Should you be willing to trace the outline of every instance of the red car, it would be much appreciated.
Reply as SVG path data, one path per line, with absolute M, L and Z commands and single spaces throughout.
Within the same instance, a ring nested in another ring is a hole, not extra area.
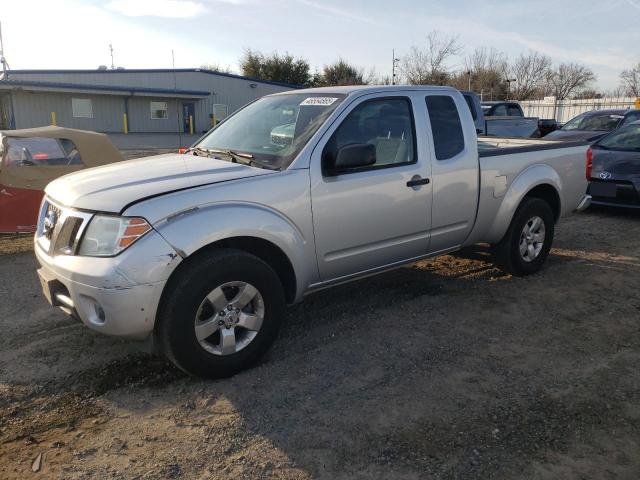
M 122 156 L 106 135 L 93 132 L 49 126 L 40 128 L 4 131 L 0 132 L 0 233 L 35 232 L 38 211 L 43 195 L 43 190 L 48 183 L 58 177 L 82 169 L 122 161 Z

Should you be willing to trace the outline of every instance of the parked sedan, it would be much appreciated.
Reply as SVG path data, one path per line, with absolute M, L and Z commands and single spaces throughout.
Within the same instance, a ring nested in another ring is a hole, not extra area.
M 565 124 L 561 129 L 552 132 L 545 136 L 545 139 L 561 140 L 566 141 L 577 141 L 582 140 L 589 141 L 594 141 L 605 135 L 612 130 L 631 123 L 640 120 L 640 110 L 618 109 L 612 110 L 595 110 L 578 115 Z
M 592 203 L 610 206 L 620 206 L 632 208 L 640 208 L 640 122 L 634 122 L 615 131 L 605 136 L 591 146 L 587 153 L 587 178 L 589 182 L 588 192 L 592 197 Z

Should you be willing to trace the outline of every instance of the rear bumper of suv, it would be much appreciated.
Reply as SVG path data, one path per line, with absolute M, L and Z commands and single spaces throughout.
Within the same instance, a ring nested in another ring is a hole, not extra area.
M 588 188 L 588 192 L 592 197 L 592 204 L 604 206 L 630 208 L 635 209 L 640 209 L 640 185 L 631 181 L 617 180 L 600 180 L 591 178 Z M 595 189 L 601 185 L 609 185 L 611 189 L 608 195 L 602 195 Z
M 50 256 L 36 241 L 35 252 L 40 266 L 38 273 L 44 295 L 51 304 L 76 317 L 89 328 L 105 334 L 137 339 L 144 339 L 153 331 L 158 304 L 168 277 L 181 259 L 158 233 L 152 231 L 118 256 L 103 258 L 62 255 Z

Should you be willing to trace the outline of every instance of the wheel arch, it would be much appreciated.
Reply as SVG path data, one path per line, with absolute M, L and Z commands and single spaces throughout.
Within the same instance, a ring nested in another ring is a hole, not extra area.
M 547 202 L 553 211 L 555 221 L 557 222 L 562 211 L 561 196 L 562 183 L 559 175 L 553 168 L 545 164 L 539 164 L 531 166 L 516 177 L 509 187 L 499 208 L 493 223 L 488 233 L 486 241 L 490 243 L 497 243 L 504 237 L 518 209 L 525 198 L 538 198 Z

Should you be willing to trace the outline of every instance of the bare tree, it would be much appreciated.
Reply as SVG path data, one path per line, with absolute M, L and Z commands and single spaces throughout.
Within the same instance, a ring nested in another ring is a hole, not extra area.
M 409 84 L 431 84 L 442 85 L 447 83 L 453 73 L 452 69 L 448 64 L 449 60 L 460 52 L 462 48 L 455 36 L 448 37 L 442 36 L 436 31 L 431 31 L 427 37 L 427 43 L 426 48 L 421 48 L 413 46 L 410 51 L 402 60 L 400 69 Z
M 629 94 L 628 89 L 622 85 L 620 85 L 616 87 L 603 92 L 603 97 L 610 98 L 616 98 L 627 97 Z
M 551 66 L 551 59 L 546 55 L 536 52 L 530 52 L 527 54 L 521 54 L 510 66 L 508 70 L 508 76 L 515 81 L 510 90 L 510 97 L 519 100 L 527 100 L 541 94 L 547 80 L 549 71 Z
M 624 70 L 620 75 L 621 85 L 624 90 L 626 95 L 633 96 L 637 97 L 640 96 L 640 62 L 632 68 L 628 70 Z
M 571 98 L 576 99 L 598 99 L 603 98 L 607 95 L 597 90 L 593 89 L 582 89 Z
M 493 48 L 489 49 L 485 47 L 474 49 L 474 52 L 466 57 L 464 61 L 464 70 L 459 72 L 455 76 L 450 83 L 457 88 L 463 90 L 472 90 L 476 92 L 481 92 L 487 95 L 487 98 L 504 98 L 507 89 L 507 85 L 505 81 L 508 67 L 508 63 L 505 55 Z
M 547 76 L 547 85 L 545 89 L 550 94 L 555 96 L 557 100 L 563 100 L 569 97 L 572 93 L 576 93 L 588 87 L 590 83 L 594 81 L 596 77 L 592 70 L 585 66 L 574 63 L 563 63 L 549 70 Z

